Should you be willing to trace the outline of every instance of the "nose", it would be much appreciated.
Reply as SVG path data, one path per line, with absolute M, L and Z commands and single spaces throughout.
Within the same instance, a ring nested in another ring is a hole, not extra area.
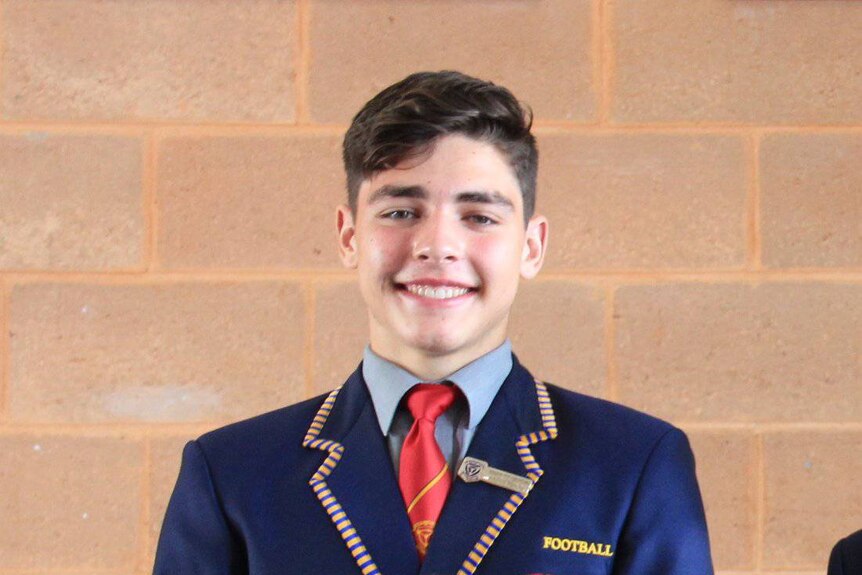
M 413 257 L 421 261 L 441 262 L 451 262 L 459 260 L 463 252 L 463 240 L 456 225 L 448 220 L 443 214 L 437 214 L 423 218 L 415 229 L 415 234 L 413 238 Z

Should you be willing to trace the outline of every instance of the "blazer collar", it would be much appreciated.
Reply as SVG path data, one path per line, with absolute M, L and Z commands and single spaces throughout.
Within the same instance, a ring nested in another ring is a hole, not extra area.
M 307 432 L 303 446 L 326 453 L 326 457 L 309 482 L 363 575 L 442 574 L 472 575 L 496 539 L 527 496 L 483 483 L 466 483 L 456 478 L 430 544 L 425 560 L 420 566 L 413 541 L 411 529 L 384 439 L 359 368 L 343 386 L 330 393 L 320 407 Z M 531 478 L 534 486 L 544 472 L 529 448 L 536 443 L 554 439 L 557 433 L 553 410 L 544 385 L 536 380 L 513 356 L 513 366 L 471 442 L 467 455 L 486 461 L 490 466 Z
M 411 530 L 384 437 L 381 432 L 359 368 L 341 387 L 332 391 L 323 402 L 309 428 L 303 443 L 306 448 L 324 451 L 327 455 L 309 482 L 363 575 L 392 575 L 418 573 L 419 565 Z

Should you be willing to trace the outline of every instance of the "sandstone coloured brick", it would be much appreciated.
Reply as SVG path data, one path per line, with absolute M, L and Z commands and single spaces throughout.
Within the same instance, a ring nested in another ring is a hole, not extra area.
M 145 285 L 32 284 L 13 287 L 10 324 L 11 366 L 9 414 L 13 420 L 68 422 L 149 421 L 223 421 L 252 415 L 302 398 L 304 385 L 303 352 L 304 311 L 300 288 L 290 283 L 224 283 L 149 284 Z
M 339 268 L 335 227 L 335 205 L 346 202 L 345 182 L 340 162 L 340 135 L 298 135 L 294 136 L 180 137 L 167 139 L 159 146 L 159 236 L 157 249 L 161 265 L 168 268 Z
M 400 2 L 396 0 L 373 0 L 365 2 L 344 2 L 336 0 L 312 0 L 311 6 L 309 94 L 311 114 L 314 121 L 347 123 L 363 103 L 384 87 L 413 72 L 453 69 L 502 84 L 532 106 L 539 119 L 590 121 L 595 115 L 597 87 L 593 85 L 592 24 L 593 3 L 587 0 L 542 0 L 526 3 L 504 0 L 478 3 L 443 0 L 435 2 Z
M 859 326 L 862 321 L 862 289 L 857 285 L 811 283 L 719 284 L 665 284 L 622 287 L 618 290 L 615 305 L 615 358 L 622 402 L 671 420 L 733 422 L 862 422 L 862 398 Z
M 546 265 L 550 268 L 714 268 L 741 267 L 745 261 L 745 230 L 746 196 L 749 185 L 744 141 L 734 136 L 664 134 L 544 134 L 539 135 L 540 166 L 537 209 L 550 219 L 550 249 Z
M 764 569 L 825 569 L 832 546 L 841 538 L 859 529 L 862 515 L 862 492 L 859 479 L 862 474 L 862 431 L 815 431 L 799 430 L 766 434 L 764 438 L 765 484 L 765 513 L 763 563 Z
M 535 377 L 572 390 L 598 397 L 606 397 L 606 364 L 604 348 L 604 318 L 605 292 L 604 288 L 564 281 L 536 279 L 522 284 L 511 313 L 509 330 L 514 352 Z
M 128 268 L 141 266 L 144 225 L 141 170 L 142 144 L 137 138 L 111 135 L 75 135 L 33 131 L 24 133 L 0 134 L 0 269 L 81 270 Z
M 699 430 L 687 432 L 696 458 L 697 474 L 706 513 L 714 565 L 717 570 L 745 570 L 754 568 L 755 527 L 756 517 L 756 487 L 757 465 L 754 435 L 746 431 Z
M 1 81 L 3 117 L 10 119 L 100 119 L 243 121 L 291 122 L 295 118 L 294 87 L 295 3 L 291 1 L 263 0 L 244 2 L 192 0 L 180 2 L 145 0 L 111 2 L 50 0 L 14 1 L 4 2 L 2 28 L 4 39 Z
M 138 540 L 139 500 L 143 451 L 139 442 L 120 438 L 82 437 L 16 433 L 0 435 L 0 539 L 0 570 L 79 570 L 132 569 Z
M 612 2 L 611 19 L 615 66 L 612 90 L 612 120 L 619 122 L 722 122 L 816 124 L 858 123 L 862 117 L 862 63 L 856 54 L 862 41 L 862 3 L 835 0 L 811 2 L 773 2 L 708 0 L 689 2 L 682 0 L 627 0 Z
M 767 136 L 761 144 L 760 154 L 761 222 L 764 265 L 771 267 L 862 267 L 862 135 L 833 133 L 810 134 L 790 133 Z
M 355 369 L 361 360 L 364 348 L 369 342 L 368 314 L 356 281 L 347 280 L 315 284 L 314 366 L 314 393 L 323 393 L 342 384 Z

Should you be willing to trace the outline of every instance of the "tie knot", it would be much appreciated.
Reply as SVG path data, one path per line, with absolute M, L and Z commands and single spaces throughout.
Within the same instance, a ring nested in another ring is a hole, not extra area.
M 407 406 L 415 420 L 425 419 L 433 422 L 452 405 L 457 395 L 457 390 L 454 386 L 442 384 L 417 384 L 410 391 L 407 400 Z

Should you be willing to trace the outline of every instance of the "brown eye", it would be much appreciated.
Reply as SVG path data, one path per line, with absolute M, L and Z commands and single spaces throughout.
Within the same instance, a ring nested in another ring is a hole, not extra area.
M 393 220 L 402 220 L 412 218 L 416 216 L 411 210 L 401 209 L 388 211 L 382 214 L 382 218 Z
M 470 215 L 467 219 L 475 223 L 482 225 L 490 225 L 496 223 L 493 219 L 487 216 L 478 214 Z

